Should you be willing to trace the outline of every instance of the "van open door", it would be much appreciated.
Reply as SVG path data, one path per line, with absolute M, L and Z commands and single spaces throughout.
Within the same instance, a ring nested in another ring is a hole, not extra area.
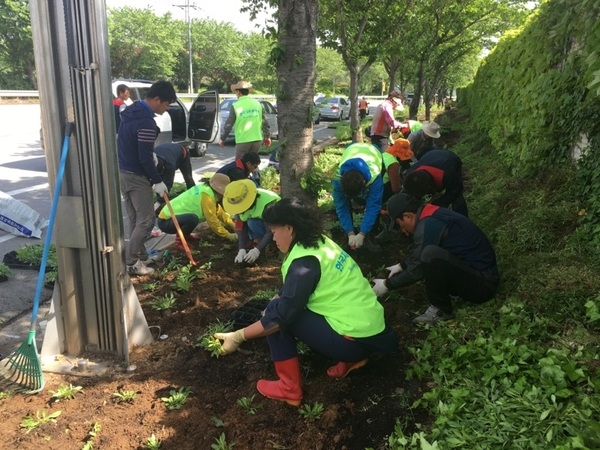
M 189 111 L 188 134 L 188 138 L 194 141 L 205 142 L 213 142 L 217 137 L 219 130 L 218 116 L 219 100 L 218 92 L 214 91 L 206 91 L 199 94 L 193 103 Z

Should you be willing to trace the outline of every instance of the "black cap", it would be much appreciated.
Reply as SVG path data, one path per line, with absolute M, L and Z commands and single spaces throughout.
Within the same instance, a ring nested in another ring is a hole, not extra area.
M 389 217 L 393 220 L 401 216 L 406 212 L 416 212 L 421 204 L 420 200 L 405 193 L 394 194 L 388 201 L 387 204 L 387 209 Z

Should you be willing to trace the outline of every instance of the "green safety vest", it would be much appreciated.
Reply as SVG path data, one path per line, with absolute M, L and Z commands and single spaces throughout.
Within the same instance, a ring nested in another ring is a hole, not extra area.
M 364 160 L 368 167 L 371 177 L 369 181 L 365 184 L 368 186 L 373 183 L 377 176 L 382 173 L 383 161 L 382 153 L 377 148 L 370 144 L 366 143 L 356 143 L 347 147 L 342 154 L 337 173 L 337 179 L 341 179 L 341 167 L 345 161 L 355 158 L 360 158 Z
M 233 105 L 236 115 L 236 119 L 234 124 L 235 138 L 236 143 L 243 143 L 263 140 L 262 131 L 262 105 L 258 101 L 246 96 L 241 96 Z
M 383 184 L 385 184 L 389 182 L 389 175 L 388 170 L 389 166 L 393 164 L 398 163 L 398 159 L 396 157 L 389 153 L 386 152 L 382 154 L 383 159 L 383 163 L 385 170 L 383 173 L 382 181 L 383 179 Z
M 244 212 L 239 214 L 239 219 L 246 223 L 249 219 L 262 219 L 263 212 L 267 205 L 275 201 L 279 201 L 281 199 L 279 195 L 275 193 L 261 188 L 257 188 L 257 197 L 253 205 L 249 209 Z
M 212 197 L 217 204 L 217 196 L 209 185 L 203 183 L 192 187 L 171 200 L 170 201 L 172 207 L 175 215 L 194 213 L 200 221 L 204 221 L 205 217 L 201 207 L 201 196 L 203 193 Z M 172 216 L 169 210 L 165 205 L 159 216 L 162 219 L 167 219 Z
M 356 338 L 370 337 L 379 333 L 385 329 L 384 311 L 369 283 L 354 260 L 339 246 L 326 236 L 324 242 L 319 244 L 318 248 L 308 248 L 296 243 L 286 257 L 282 265 L 282 272 L 284 283 L 291 263 L 296 259 L 306 256 L 314 256 L 319 260 L 321 272 L 320 280 L 308 300 L 307 308 L 317 314 L 322 315 L 335 332 L 341 335 Z

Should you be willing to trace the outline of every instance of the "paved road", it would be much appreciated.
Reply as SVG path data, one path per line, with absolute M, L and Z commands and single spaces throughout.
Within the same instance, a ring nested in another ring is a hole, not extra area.
M 0 191 L 8 194 L 32 208 L 47 219 L 50 213 L 51 194 L 48 183 L 45 155 L 40 142 L 39 104 L 22 104 L 20 105 L 0 105 Z M 15 270 L 8 282 L 0 283 L 0 328 L 22 317 L 28 321 L 27 317 L 31 309 L 38 275 L 37 271 Z M 200 158 L 191 158 L 195 179 L 199 179 L 204 172 L 212 172 L 233 159 L 234 151 L 233 144 L 222 148 L 214 144 L 209 144 L 207 154 Z M 0 229 L 0 260 L 7 253 L 25 245 L 44 244 L 45 233 L 41 239 L 18 237 Z M 8 348 L 12 348 L 11 339 L 22 339 L 26 334 L 26 326 L 15 332 L 3 333 L 13 337 L 5 344 L 0 335 L 0 353 L 6 354 Z M 334 135 L 334 130 L 328 129 L 326 122 L 315 126 L 315 140 L 321 141 Z M 51 291 L 45 290 L 42 301 L 48 300 L 51 295 Z M 178 171 L 174 181 L 184 181 Z M 268 159 L 264 157 L 262 167 L 267 165 Z

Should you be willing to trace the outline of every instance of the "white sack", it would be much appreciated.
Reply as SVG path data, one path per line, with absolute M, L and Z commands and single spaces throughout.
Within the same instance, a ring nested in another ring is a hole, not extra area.
M 0 191 L 0 229 L 4 230 L 12 234 L 19 236 L 41 238 L 42 230 L 49 223 L 40 214 L 25 204 L 15 199 L 11 196 L 5 193 Z

